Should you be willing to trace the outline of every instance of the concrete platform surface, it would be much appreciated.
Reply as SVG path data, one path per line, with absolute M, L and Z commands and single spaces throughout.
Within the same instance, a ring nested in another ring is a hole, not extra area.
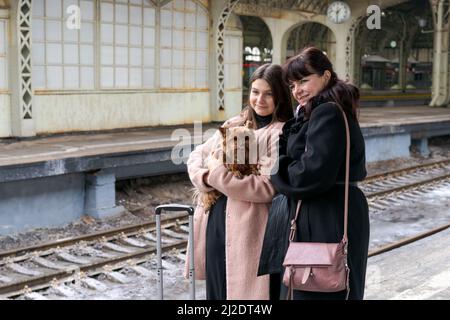
M 377 126 L 397 125 L 414 124 L 437 123 L 450 120 L 450 108 L 434 108 L 423 106 L 402 107 L 385 107 L 379 108 L 369 107 L 360 109 L 360 122 L 361 128 L 365 128 Z
M 131 130 L 123 132 L 103 133 L 89 133 L 42 137 L 20 140 L 12 140 L 4 139 L 0 140 L 0 167 L 5 166 L 55 160 L 69 158 L 75 158 L 95 155 L 110 154 L 164 148 L 176 145 L 179 141 L 171 139 L 171 135 L 175 129 L 186 129 L 194 133 L 194 125 L 183 125 L 181 126 Z M 440 125 L 450 123 L 450 108 L 408 107 L 395 107 L 385 108 L 361 108 L 360 113 L 360 121 L 363 131 L 370 129 L 379 133 L 380 126 L 386 130 L 380 130 L 385 134 L 391 132 L 405 131 L 402 129 L 392 130 L 392 126 L 427 124 L 433 124 Z M 219 123 L 213 124 L 203 124 L 203 131 L 212 128 L 218 127 Z
M 394 250 L 369 258 L 366 279 L 366 284 L 365 299 L 370 300 L 450 300 L 450 228 L 439 233 Z
M 126 131 L 106 133 L 87 133 L 47 136 L 48 137 L 37 137 L 15 140 L 5 139 L 0 140 L 0 167 L 11 165 L 57 160 L 71 157 L 72 158 L 119 153 L 166 148 L 176 145 L 181 140 L 170 138 L 176 129 L 185 129 L 189 131 L 193 140 L 197 134 L 194 130 L 193 125 L 185 125 L 177 127 L 169 127 L 138 129 Z M 202 124 L 203 131 L 212 128 L 216 128 L 220 125 L 218 124 Z

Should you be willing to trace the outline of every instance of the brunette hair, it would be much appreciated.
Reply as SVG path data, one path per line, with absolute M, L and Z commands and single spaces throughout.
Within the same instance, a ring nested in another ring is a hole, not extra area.
M 312 74 L 316 74 L 322 76 L 327 70 L 332 74 L 325 88 L 316 96 L 312 98 L 305 106 L 305 117 L 309 117 L 314 107 L 321 103 L 328 102 L 334 102 L 338 104 L 348 113 L 350 113 L 357 121 L 357 112 L 359 105 L 359 100 L 360 96 L 358 88 L 350 83 L 346 83 L 338 78 L 328 57 L 320 50 L 314 47 L 307 47 L 297 55 L 289 59 L 283 66 L 284 80 L 288 83 L 299 80 Z
M 254 71 L 249 81 L 249 85 L 250 91 L 253 82 L 259 79 L 263 79 L 267 82 L 271 89 L 275 106 L 275 109 L 272 115 L 272 123 L 275 121 L 285 122 L 293 117 L 293 110 L 291 102 L 291 96 L 288 83 L 284 81 L 282 68 L 280 65 L 272 64 L 264 64 Z M 249 97 L 248 105 L 241 113 L 246 121 L 250 121 L 256 130 L 256 117 L 255 119 L 256 112 L 250 106 L 250 99 Z

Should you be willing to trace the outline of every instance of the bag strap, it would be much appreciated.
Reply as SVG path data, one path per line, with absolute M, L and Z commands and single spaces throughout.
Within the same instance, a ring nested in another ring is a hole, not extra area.
M 347 232 L 348 218 L 348 209 L 349 187 L 349 180 L 350 158 L 350 135 L 348 121 L 345 113 L 342 108 L 339 104 L 335 103 L 338 107 L 342 113 L 344 119 L 346 132 L 346 158 L 345 181 L 344 218 L 344 232 L 342 242 L 346 245 L 348 242 Z M 302 200 L 299 200 L 297 205 L 296 212 L 295 216 L 293 220 L 291 220 L 291 224 L 289 240 L 290 242 L 294 241 L 295 236 L 296 232 L 296 221 L 300 212 Z

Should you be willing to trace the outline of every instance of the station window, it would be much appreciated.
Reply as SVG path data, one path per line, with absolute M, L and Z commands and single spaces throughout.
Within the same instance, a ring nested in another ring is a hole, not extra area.
M 33 64 L 33 85 L 35 89 L 93 89 L 95 85 L 94 77 L 95 71 L 94 47 L 95 31 L 95 2 L 90 0 L 64 0 L 60 1 L 48 0 L 33 0 L 33 48 L 32 52 Z M 76 5 L 80 9 L 81 23 L 78 27 L 66 24 L 73 12 L 66 12 L 71 5 Z
M 207 65 L 208 57 L 208 13 L 204 8 L 192 1 L 188 0 L 175 0 L 170 2 L 161 8 L 160 51 L 160 84 L 161 88 L 204 88 L 208 87 Z
M 0 90 L 6 90 L 8 87 L 8 79 L 7 56 L 7 42 L 8 44 L 7 37 L 8 33 L 7 28 L 7 20 L 3 19 L 0 19 Z
M 100 75 L 102 88 L 155 88 L 155 16 L 155 10 L 150 1 L 144 0 L 102 0 L 100 8 L 100 58 L 101 70 Z

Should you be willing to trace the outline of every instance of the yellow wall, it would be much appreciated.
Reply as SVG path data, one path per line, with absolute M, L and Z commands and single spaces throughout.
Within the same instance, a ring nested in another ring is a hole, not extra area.
M 225 117 L 224 118 L 220 120 L 225 120 L 235 116 L 239 115 L 242 109 L 242 92 L 239 88 L 238 90 L 225 90 L 225 111 L 223 115 Z
M 209 8 L 210 6 L 210 1 L 212 0 L 198 0 L 198 2 L 202 4 L 205 8 Z
M 7 94 L 0 94 L 0 138 L 7 137 L 11 136 L 11 125 L 10 127 L 11 122 L 10 101 L 10 96 Z
M 130 93 L 94 93 L 82 92 L 75 94 L 35 94 L 33 115 L 37 134 L 79 131 L 106 130 L 111 129 L 166 125 L 174 125 L 199 121 L 210 122 L 209 99 L 209 92 L 205 91 L 195 92 L 172 92 L 144 93 L 140 92 Z

